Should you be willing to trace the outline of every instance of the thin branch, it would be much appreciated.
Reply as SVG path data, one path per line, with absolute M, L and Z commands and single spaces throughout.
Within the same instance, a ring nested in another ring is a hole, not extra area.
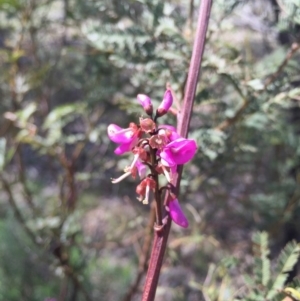
M 152 234 L 153 230 L 153 226 L 155 221 L 155 206 L 154 208 L 155 203 L 153 202 L 151 207 L 148 224 L 144 232 L 144 236 L 145 235 L 143 244 L 142 251 L 139 257 L 139 262 L 138 271 L 135 280 L 131 286 L 123 299 L 123 301 L 128 301 L 132 300 L 133 295 L 137 292 L 141 281 L 143 276 L 145 273 L 147 269 L 147 264 L 150 253 L 151 241 Z
M 16 156 L 19 167 L 19 175 L 20 183 L 22 184 L 26 201 L 28 205 L 33 211 L 35 210 L 35 206 L 33 202 L 33 197 L 29 188 L 26 181 L 25 170 L 24 164 L 22 156 L 22 145 L 18 144 L 16 148 Z
M 62 189 L 61 191 L 61 195 L 63 204 L 66 205 L 67 212 L 68 211 L 73 211 L 75 208 L 77 197 L 77 192 L 75 178 L 75 165 L 74 167 L 75 162 L 73 160 L 69 160 L 66 156 L 65 151 L 63 151 L 59 154 L 58 159 L 65 171 L 65 178 L 66 184 L 68 188 L 68 192 L 65 201 L 65 197 Z M 63 189 L 63 185 L 62 188 Z
M 203 55 L 206 35 L 212 2 L 212 0 L 202 0 L 199 9 L 199 16 L 196 35 L 193 50 L 186 87 L 184 101 L 182 111 L 177 113 L 179 121 L 177 129 L 179 134 L 184 137 L 188 136 L 189 127 L 197 84 Z M 165 251 L 172 220 L 168 218 L 166 225 L 161 231 L 155 231 L 153 244 L 149 266 L 143 293 L 142 301 L 153 301 L 155 297 L 157 285 Z M 176 175 L 172 181 L 178 192 L 182 171 L 182 166 L 179 166 Z
M 248 106 L 249 105 L 249 101 L 247 100 L 243 102 L 243 103 L 240 107 L 236 112 L 234 116 L 229 118 L 228 118 L 222 122 L 216 127 L 214 128 L 217 130 L 223 131 L 227 128 L 232 125 L 238 120 L 239 120 L 244 111 Z
M 7 195 L 8 199 L 8 201 L 14 212 L 16 218 L 22 226 L 25 231 L 28 235 L 32 241 L 34 243 L 39 246 L 41 239 L 40 237 L 36 237 L 35 235 L 27 225 L 25 219 L 22 214 L 21 211 L 17 205 L 9 183 L 4 177 L 1 177 L 0 180 L 1 178 L 2 185 Z
M 66 274 L 64 278 L 62 281 L 60 291 L 58 298 L 58 301 L 62 301 L 66 300 L 68 292 L 68 286 L 69 278 Z
M 75 287 L 80 290 L 86 301 L 92 301 L 92 299 L 88 292 L 82 284 L 73 268 L 71 266 L 63 256 L 63 255 L 58 254 L 60 255 L 56 256 L 59 259 L 60 263 L 64 270 L 64 273 L 70 277 Z
M 188 27 L 190 31 L 191 36 L 193 33 L 193 23 L 194 7 L 194 0 L 189 0 L 189 6 L 188 21 L 187 20 Z
M 270 84 L 271 84 L 276 80 L 283 70 L 289 61 L 300 48 L 300 43 L 293 43 L 289 49 L 284 60 L 282 62 L 278 67 L 276 71 L 268 77 L 265 81 L 262 89 L 261 92 L 264 92 Z M 248 106 L 249 104 L 249 100 L 244 97 L 241 98 L 243 98 L 243 102 L 239 109 L 238 109 L 233 117 L 228 118 L 215 127 L 216 130 L 224 131 L 224 130 L 232 125 L 239 120 L 245 110 Z
M 16 202 L 9 183 L 2 175 L 0 178 L 3 187 L 8 197 L 9 204 L 10 204 L 18 221 L 21 225 L 30 238 L 36 245 L 40 246 L 43 240 L 33 232 L 31 230 L 27 225 L 25 219 L 22 214 Z M 65 274 L 69 276 L 72 280 L 74 284 L 79 288 L 87 301 L 91 301 L 92 300 L 85 288 L 82 285 L 79 279 L 71 265 L 69 264 L 66 253 L 62 252 L 61 250 L 64 246 L 59 241 L 59 246 L 51 253 L 56 257 L 57 257 L 61 265 L 64 269 Z
M 293 56 L 300 48 L 300 43 L 293 43 L 289 49 L 284 60 L 283 61 L 279 66 L 276 71 L 272 75 L 268 77 L 264 84 L 263 90 L 267 90 L 266 89 L 269 85 L 275 81 L 289 61 Z

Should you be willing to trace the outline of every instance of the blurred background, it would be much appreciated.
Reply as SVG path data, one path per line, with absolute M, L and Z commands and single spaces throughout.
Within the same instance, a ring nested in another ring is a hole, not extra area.
M 113 152 L 115 145 L 109 141 L 106 132 L 107 125 L 114 122 L 125 128 L 131 122 L 136 122 L 143 113 L 135 98 L 138 93 L 148 94 L 156 105 L 161 101 L 167 81 L 171 84 L 178 101 L 182 101 L 196 26 L 199 1 L 118 0 L 0 0 L 0 297 L 2 301 L 23 301 L 140 300 L 146 263 L 142 260 L 149 252 L 149 206 L 143 206 L 136 200 L 135 189 L 138 182 L 129 178 L 114 186 L 109 179 L 118 176 L 130 161 L 130 155 L 116 156 Z M 214 0 L 203 63 L 189 136 L 197 140 L 199 150 L 193 161 L 184 168 L 180 199 L 183 208 L 190 222 L 188 230 L 173 225 L 158 288 L 156 300 L 172 301 L 282 300 L 281 289 L 297 275 L 297 262 L 300 250 L 293 240 L 300 240 L 300 143 L 300 2 L 296 0 Z M 176 124 L 175 116 L 162 117 L 163 123 Z

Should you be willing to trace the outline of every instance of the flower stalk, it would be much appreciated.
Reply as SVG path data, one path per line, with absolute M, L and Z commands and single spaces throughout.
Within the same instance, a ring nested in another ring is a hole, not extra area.
M 212 0 L 202 0 L 199 9 L 199 17 L 193 50 L 184 97 L 184 103 L 181 112 L 178 112 L 178 119 L 177 132 L 183 137 L 187 137 L 188 133 L 196 89 L 204 50 L 205 40 L 208 25 L 212 2 Z M 166 247 L 171 224 L 171 219 L 169 218 L 161 231 L 155 231 L 151 255 L 147 274 L 143 292 L 142 301 L 154 301 L 160 272 Z M 182 165 L 177 166 L 177 172 L 172 179 L 172 183 L 175 187 L 178 195 L 182 169 Z
M 154 225 L 154 238 L 150 260 L 143 293 L 142 301 L 154 301 L 155 295 L 168 237 L 172 220 L 181 227 L 188 228 L 188 221 L 180 205 L 178 198 L 182 166 L 193 158 L 197 150 L 196 140 L 187 139 L 193 104 L 204 49 L 205 39 L 211 5 L 211 0 L 202 0 L 200 7 L 199 20 L 184 99 L 183 107 L 178 109 L 177 118 L 177 131 L 172 125 L 159 125 L 159 118 L 170 112 L 175 112 L 172 108 L 173 100 L 176 97 L 168 83 L 161 103 L 156 110 L 153 118 L 153 105 L 150 97 L 144 94 L 138 94 L 137 100 L 149 117 L 145 118 L 141 117 L 138 124 L 131 122 L 127 128 L 122 128 L 115 124 L 110 124 L 107 129 L 109 139 L 118 145 L 114 152 L 117 156 L 126 153 L 131 153 L 133 157 L 132 163 L 124 169 L 124 174 L 115 179 L 111 183 L 116 184 L 131 175 L 135 179 L 138 174 L 141 182 L 136 186 L 137 199 L 145 205 L 149 206 L 150 196 L 154 195 L 154 200 L 150 203 L 155 209 L 156 221 Z M 164 188 L 159 186 L 159 176 L 165 177 L 168 183 Z
M 155 172 L 153 176 L 153 178 L 156 184 L 154 193 L 155 203 L 156 220 L 156 224 L 157 226 L 161 226 L 162 224 L 162 208 L 161 199 L 161 195 L 159 191 L 159 181 L 157 173 Z M 154 148 L 151 152 L 151 165 L 154 166 L 155 166 L 156 162 L 156 151 Z

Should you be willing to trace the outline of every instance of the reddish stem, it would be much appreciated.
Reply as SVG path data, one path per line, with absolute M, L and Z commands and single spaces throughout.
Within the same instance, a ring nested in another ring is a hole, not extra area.
M 189 128 L 195 94 L 204 50 L 205 40 L 212 3 L 212 0 L 202 0 L 199 9 L 199 16 L 196 34 L 188 76 L 185 92 L 184 101 L 182 111 L 178 114 L 179 120 L 177 129 L 179 134 L 184 137 L 187 137 Z M 166 246 L 171 224 L 171 219 L 168 217 L 168 221 L 164 228 L 160 231 L 155 231 L 151 255 L 143 293 L 142 301 L 154 301 L 157 286 Z M 179 191 L 180 182 L 182 171 L 182 166 L 179 166 L 176 176 L 172 182 L 175 186 L 177 191 Z

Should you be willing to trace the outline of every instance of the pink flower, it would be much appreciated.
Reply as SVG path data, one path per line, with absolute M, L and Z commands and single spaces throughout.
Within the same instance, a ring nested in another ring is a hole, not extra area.
M 138 160 L 135 165 L 138 171 L 139 176 L 141 179 L 145 178 L 145 177 L 147 173 L 147 165 L 143 164 L 140 160 Z
M 173 101 L 172 93 L 171 90 L 167 89 L 165 93 L 162 101 L 157 110 L 156 114 L 159 118 L 160 117 L 166 114 L 172 105 Z
M 151 99 L 150 97 L 144 94 L 139 94 L 138 93 L 137 98 L 139 102 L 143 107 L 146 113 L 151 116 L 153 112 L 153 108 L 152 104 Z
M 132 152 L 134 155 L 133 160 L 130 166 L 127 166 L 124 170 L 124 174 L 117 178 L 112 178 L 111 180 L 113 184 L 119 183 L 121 181 L 131 175 L 134 179 L 136 176 L 137 171 L 141 179 L 145 177 L 146 175 L 147 169 L 147 165 L 143 164 L 141 160 L 147 160 L 147 153 L 143 148 L 139 147 L 134 147 L 133 149 L 132 147 Z
M 169 141 L 173 141 L 179 138 L 183 138 L 176 132 L 176 128 L 170 125 L 160 125 L 158 128 L 158 134 L 161 135 L 167 135 Z
M 114 184 L 118 183 L 125 179 L 126 178 L 131 175 L 134 179 L 136 176 L 136 172 L 138 172 L 140 179 L 141 179 L 145 178 L 147 170 L 147 166 L 142 163 L 139 159 L 139 154 L 135 154 L 134 158 L 130 166 L 126 167 L 124 170 L 124 172 L 120 177 L 116 178 L 112 178 L 111 181 Z
M 180 226 L 184 228 L 187 228 L 189 224 L 187 219 L 182 210 L 179 203 L 178 199 L 174 199 L 169 202 L 168 209 L 171 217 L 174 222 Z
M 110 124 L 107 129 L 109 139 L 114 142 L 121 145 L 116 148 L 114 152 L 116 155 L 120 155 L 132 149 L 138 141 L 139 131 L 136 125 L 132 123 L 131 123 L 129 127 L 129 128 L 124 129 L 114 124 Z
M 138 200 L 141 201 L 142 201 L 143 204 L 149 204 L 150 190 L 153 190 L 154 191 L 156 187 L 156 183 L 152 178 L 148 177 L 141 181 L 141 182 L 136 188 L 136 192 L 139 196 Z
M 197 147 L 195 140 L 182 138 L 177 138 L 177 139 L 173 141 L 166 145 L 162 151 L 160 153 L 161 160 L 162 164 L 168 167 L 173 168 L 177 166 L 175 165 L 181 165 L 186 163 L 192 159 L 196 153 Z

